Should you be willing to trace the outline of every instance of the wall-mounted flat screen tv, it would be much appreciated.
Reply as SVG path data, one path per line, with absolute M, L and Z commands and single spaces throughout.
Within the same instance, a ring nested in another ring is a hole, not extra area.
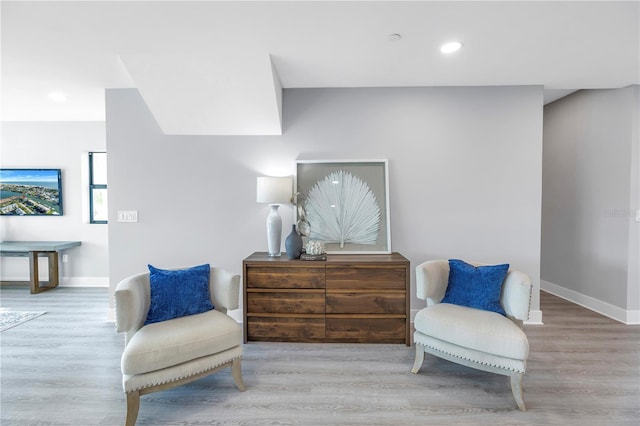
M 13 215 L 20 216 L 58 216 L 63 214 L 62 183 L 61 169 L 20 169 L 0 168 L 0 215 L 5 216 Z

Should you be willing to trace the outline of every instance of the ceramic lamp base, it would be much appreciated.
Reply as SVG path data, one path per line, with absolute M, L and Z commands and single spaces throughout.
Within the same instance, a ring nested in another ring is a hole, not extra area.
M 272 204 L 266 223 L 267 229 L 268 255 L 272 257 L 276 257 L 281 256 L 281 249 L 282 221 L 278 211 L 279 205 L 275 204 Z

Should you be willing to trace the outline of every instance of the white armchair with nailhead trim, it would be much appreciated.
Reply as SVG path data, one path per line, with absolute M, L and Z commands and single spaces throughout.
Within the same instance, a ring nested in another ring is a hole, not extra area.
M 237 389 L 245 390 L 241 373 L 242 341 L 242 326 L 227 314 L 227 310 L 237 309 L 239 305 L 239 276 L 213 266 L 210 271 L 209 292 L 214 309 L 201 313 L 144 325 L 150 305 L 150 273 L 143 273 L 126 278 L 118 284 L 115 294 L 117 332 L 125 332 L 125 347 L 121 362 L 124 391 L 127 397 L 126 426 L 133 426 L 137 418 L 141 395 L 163 390 L 191 382 L 230 366 Z
M 417 313 L 414 322 L 414 341 L 416 352 L 412 373 L 418 373 L 424 361 L 424 354 L 428 353 L 447 360 L 470 367 L 511 377 L 512 393 L 520 410 L 526 411 L 523 397 L 522 384 L 529 352 L 528 340 L 522 328 L 523 321 L 528 319 L 530 306 L 531 286 L 529 277 L 524 273 L 510 269 L 503 283 L 500 302 L 507 316 L 494 312 L 446 303 L 440 303 L 444 296 L 448 284 L 449 272 L 449 264 L 447 260 L 427 261 L 416 267 L 416 280 L 417 298 L 427 301 L 427 306 Z M 482 266 L 474 262 L 473 266 Z

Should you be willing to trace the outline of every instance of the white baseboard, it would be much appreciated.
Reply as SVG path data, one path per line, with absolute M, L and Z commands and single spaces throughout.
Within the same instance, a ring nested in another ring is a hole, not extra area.
M 109 281 L 108 277 L 61 277 L 59 286 L 70 287 L 109 287 Z
M 59 277 L 59 287 L 109 287 L 109 277 Z M 4 281 L 22 281 L 27 282 L 31 279 L 27 276 L 15 276 L 11 277 L 2 277 L 1 280 Z
M 541 289 L 556 296 L 564 299 L 627 325 L 636 325 L 640 324 L 640 310 L 627 310 L 580 293 L 547 281 L 541 280 Z

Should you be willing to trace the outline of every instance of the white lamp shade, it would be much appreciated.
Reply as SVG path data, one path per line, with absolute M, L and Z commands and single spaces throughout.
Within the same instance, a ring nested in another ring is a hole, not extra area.
M 257 202 L 260 203 L 278 204 L 285 203 L 290 203 L 292 196 L 292 177 L 257 177 Z

